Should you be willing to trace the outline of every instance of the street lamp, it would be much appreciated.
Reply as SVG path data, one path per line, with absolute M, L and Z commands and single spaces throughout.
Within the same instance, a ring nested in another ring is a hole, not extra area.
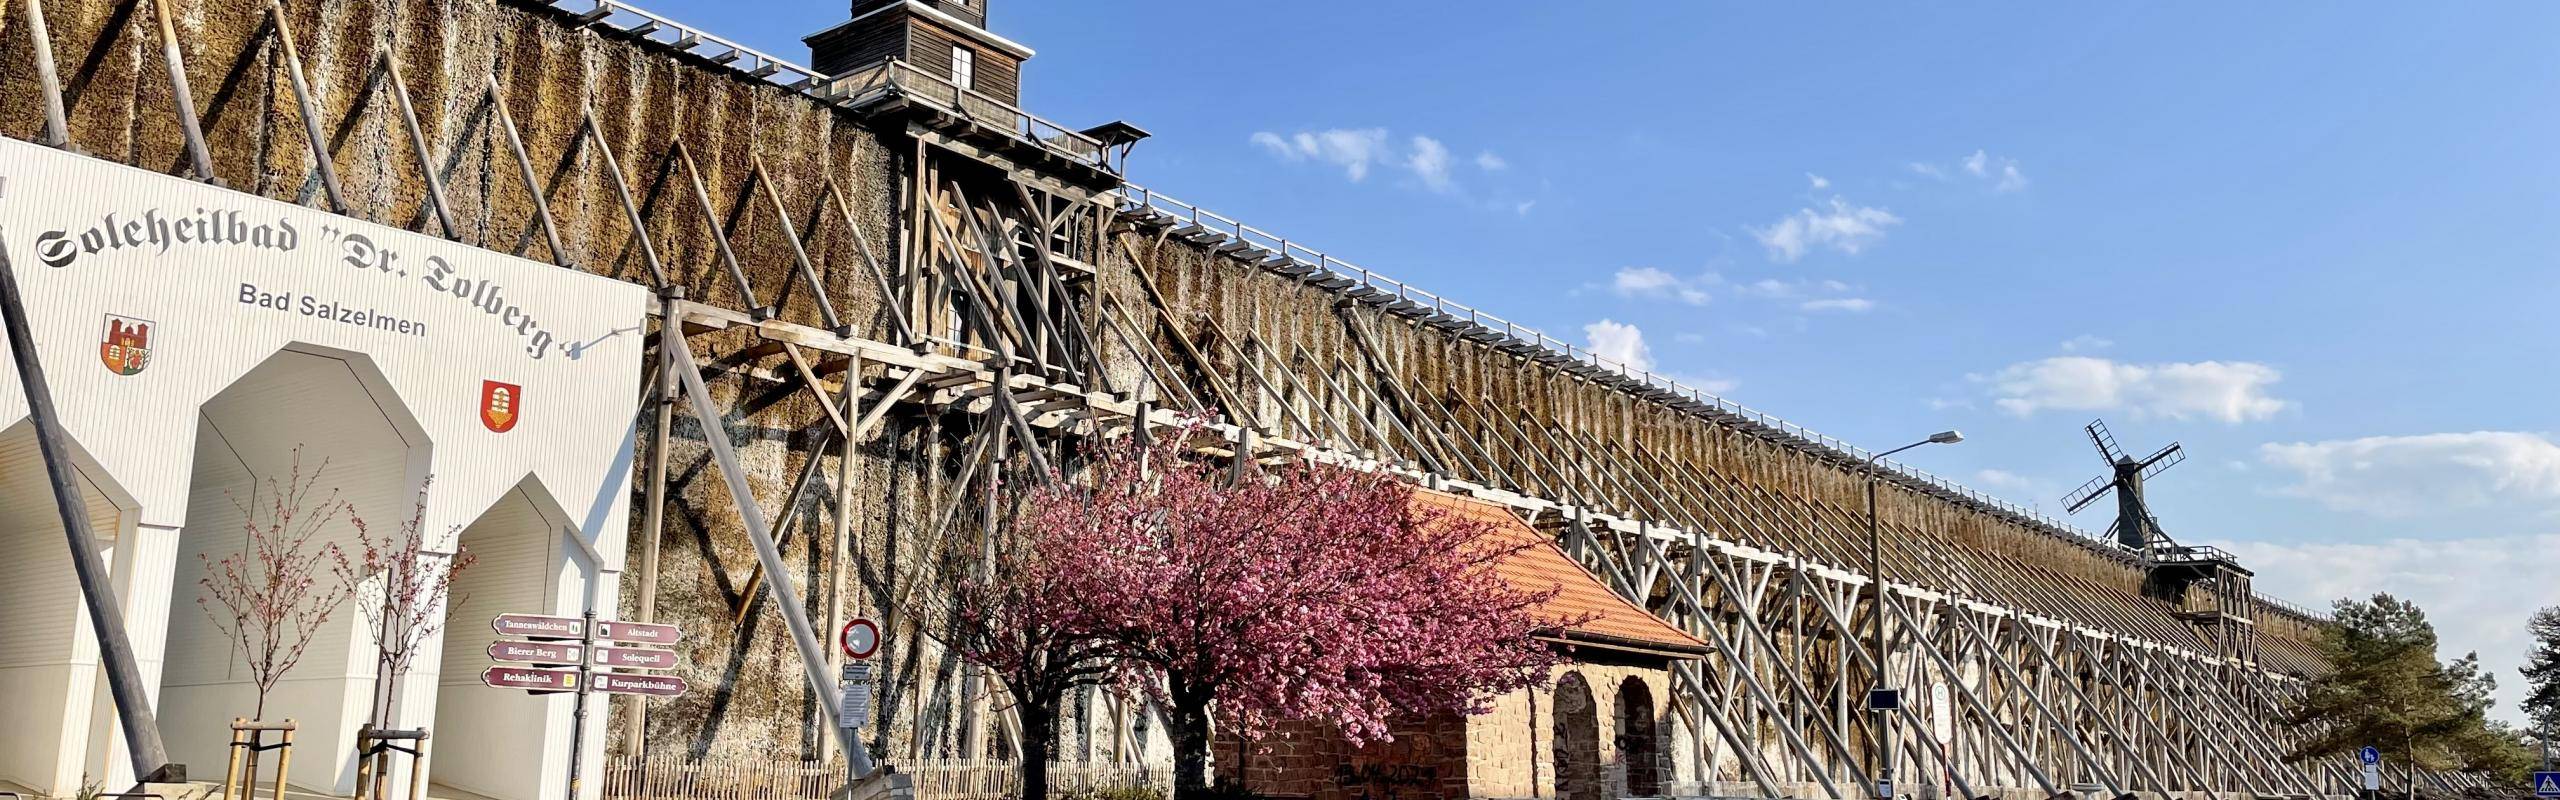
M 1886 456 L 1930 444 L 1953 444 L 1962 442 L 1964 437 L 1958 430 L 1948 430 L 1933 434 L 1923 440 L 1875 454 L 1865 459 L 1869 542 L 1869 574 L 1874 590 L 1874 605 L 1871 611 L 1872 649 L 1876 667 L 1869 703 L 1876 749 L 1877 785 L 1873 788 L 1878 798 L 1892 797 L 1893 759 L 1890 712 L 1899 708 L 1901 699 L 1888 684 L 1885 621 L 1884 575 L 1882 570 L 1877 493 L 1878 462 Z

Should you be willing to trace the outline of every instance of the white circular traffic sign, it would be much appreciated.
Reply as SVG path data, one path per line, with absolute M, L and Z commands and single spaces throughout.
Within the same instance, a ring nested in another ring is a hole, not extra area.
M 876 653 L 880 643 L 880 634 L 877 625 L 868 619 L 856 618 L 845 624 L 840 633 L 839 642 L 845 655 L 852 659 L 861 660 L 869 659 Z

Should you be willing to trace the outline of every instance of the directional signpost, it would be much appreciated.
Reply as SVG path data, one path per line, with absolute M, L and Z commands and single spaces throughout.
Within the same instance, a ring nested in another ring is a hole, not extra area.
M 612 693 L 633 694 L 660 697 L 674 697 L 684 693 L 689 685 L 681 678 L 677 676 L 599 672 L 594 674 L 594 690 Z
M 483 684 L 494 688 L 519 689 L 534 694 L 575 693 L 571 738 L 573 765 L 583 744 L 588 696 L 596 692 L 670 698 L 684 693 L 689 686 L 682 678 L 669 675 L 613 671 L 670 669 L 679 665 L 674 651 L 630 644 L 670 646 L 682 639 L 679 628 L 669 625 L 594 620 L 593 611 L 578 617 L 502 613 L 491 620 L 491 629 L 504 638 L 489 645 L 488 657 L 499 664 L 483 671 Z M 574 765 L 569 782 L 574 797 L 578 781 Z
M 522 668 L 502 666 L 493 666 L 484 671 L 482 678 L 484 684 L 494 688 L 522 689 L 537 694 L 547 694 L 579 690 L 583 683 L 580 679 L 581 670 L 573 669 Z
M 563 643 L 499 640 L 490 644 L 487 653 L 492 662 L 568 666 L 583 663 L 585 649 L 584 645 Z
M 678 665 L 674 651 L 648 648 L 618 647 L 597 647 L 592 650 L 591 665 L 600 668 L 625 669 L 671 669 Z
M 619 642 L 667 646 L 675 645 L 681 637 L 679 629 L 672 625 L 607 621 L 598 623 L 599 632 L 597 638 Z
M 491 628 L 501 636 L 549 640 L 582 640 L 586 639 L 587 623 L 583 618 L 522 614 L 501 614 L 492 619 Z

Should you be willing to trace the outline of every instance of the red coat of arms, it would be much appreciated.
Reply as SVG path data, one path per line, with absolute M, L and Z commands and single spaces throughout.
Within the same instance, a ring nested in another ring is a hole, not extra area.
M 110 371 L 118 375 L 129 376 L 140 373 L 148 366 L 150 351 L 149 343 L 154 322 L 109 314 L 105 316 L 105 324 L 99 351 L 102 362 Z
M 504 433 L 513 429 L 521 418 L 522 386 L 489 380 L 483 380 L 480 415 L 485 427 L 493 432 Z

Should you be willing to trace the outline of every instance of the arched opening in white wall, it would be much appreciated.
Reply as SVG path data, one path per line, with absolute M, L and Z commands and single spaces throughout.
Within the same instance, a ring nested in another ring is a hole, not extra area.
M 0 725 L 0 790 L 65 797 L 80 790 L 83 776 L 102 774 L 104 753 L 90 753 L 92 727 L 112 718 L 113 708 L 96 699 L 105 692 L 97 644 L 77 582 L 50 479 L 31 422 L 23 421 L 0 432 L 0 708 L 8 709 L 9 724 Z M 114 550 L 131 539 L 135 502 L 73 444 L 75 475 L 87 515 L 120 598 L 132 597 L 130 571 Z
M 185 525 L 178 542 L 159 720 L 173 761 L 214 768 L 226 763 L 231 720 L 259 714 L 251 664 L 225 630 L 235 622 L 203 582 L 230 557 L 256 569 L 258 541 L 271 528 L 310 529 L 309 554 L 329 545 L 354 549 L 355 519 L 389 530 L 410 517 L 429 451 L 419 426 L 367 357 L 338 351 L 297 346 L 272 355 L 200 407 Z M 372 709 L 373 655 L 363 613 L 351 597 L 311 631 L 298 663 L 276 684 L 265 703 L 265 720 L 293 719 L 299 727 L 289 784 L 335 793 L 352 787 L 354 734 Z M 315 579 L 326 586 L 341 583 L 325 564 Z M 288 497 L 297 481 L 304 487 L 301 497 Z M 332 515 L 326 509 L 333 501 L 346 505 Z M 296 515 L 288 524 L 278 517 L 286 510 Z
M 459 545 L 472 561 L 454 579 L 449 616 L 438 663 L 421 667 L 412 677 L 412 697 L 417 686 L 434 685 L 430 778 L 438 788 L 462 790 L 437 796 L 478 796 L 500 800 L 534 800 L 558 796 L 565 781 L 567 746 L 563 726 L 568 700 L 566 695 L 532 696 L 521 690 L 486 688 L 480 674 L 492 664 L 488 649 L 498 638 L 490 620 L 506 613 L 576 616 L 585 611 L 585 585 L 591 569 L 570 537 L 580 535 L 570 517 L 538 482 L 528 477 L 460 532 Z M 591 700 L 590 728 L 601 728 L 603 701 Z

